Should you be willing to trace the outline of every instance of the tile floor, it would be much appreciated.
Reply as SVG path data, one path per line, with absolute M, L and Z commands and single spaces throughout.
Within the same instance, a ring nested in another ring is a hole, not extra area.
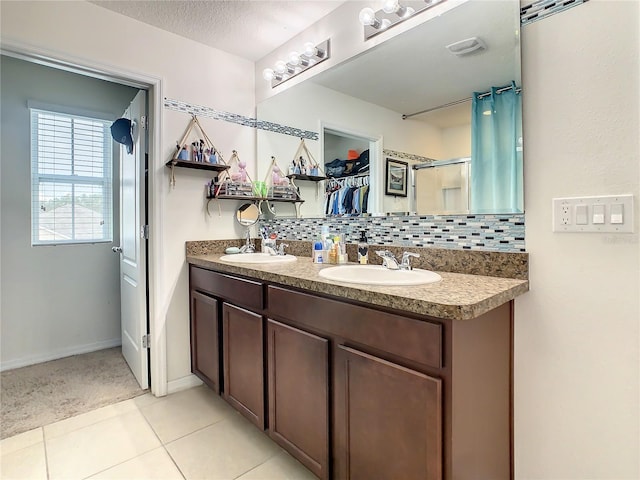
M 149 394 L 105 407 L 5 439 L 0 442 L 0 476 L 3 480 L 16 479 L 124 479 L 128 480 L 165 479 L 318 480 L 310 472 L 206 387 L 202 386 L 160 398 Z

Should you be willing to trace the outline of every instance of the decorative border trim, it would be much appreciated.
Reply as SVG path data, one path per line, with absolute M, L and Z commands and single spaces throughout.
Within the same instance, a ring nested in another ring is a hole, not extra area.
M 388 149 L 384 149 L 382 154 L 386 157 L 392 157 L 397 159 L 414 161 L 426 163 L 431 163 L 437 160 L 431 158 L 403 152 Z
M 586 3 L 589 0 L 539 0 L 521 8 L 520 12 L 521 20 L 521 26 L 526 25 L 576 6 Z
M 194 115 L 211 118 L 254 128 L 312 140 L 319 140 L 319 134 L 316 132 L 308 131 L 271 122 L 261 121 L 254 118 L 228 112 L 216 110 L 210 107 L 200 105 L 196 105 L 165 97 L 164 100 L 164 108 L 189 114 Z

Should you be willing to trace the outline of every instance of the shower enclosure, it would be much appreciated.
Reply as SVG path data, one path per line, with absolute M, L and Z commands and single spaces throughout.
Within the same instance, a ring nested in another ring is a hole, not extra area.
M 437 161 L 426 164 L 420 164 L 412 166 L 413 172 L 414 211 L 418 214 L 464 214 L 469 213 L 470 197 L 470 173 L 471 166 L 470 157 L 466 157 L 449 160 Z

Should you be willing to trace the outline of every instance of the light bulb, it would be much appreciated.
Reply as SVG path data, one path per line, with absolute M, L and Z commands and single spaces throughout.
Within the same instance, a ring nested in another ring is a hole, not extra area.
M 399 9 L 400 5 L 399 6 L 398 0 L 385 0 L 382 8 L 385 13 L 390 14 L 395 12 Z
M 289 58 L 289 63 L 292 65 L 296 65 L 300 64 L 301 58 L 300 60 L 300 56 L 297 51 L 292 51 L 289 55 L 288 60 Z
M 311 42 L 308 42 L 303 45 L 304 50 L 303 54 L 308 57 L 312 57 L 316 55 L 317 51 L 315 44 Z
M 285 62 L 281 60 L 275 63 L 275 72 L 280 73 L 278 74 L 283 74 L 287 71 L 287 67 L 286 62 Z
M 404 11 L 405 12 L 400 13 L 399 11 L 399 15 L 403 18 L 407 18 L 411 16 L 415 13 L 415 9 L 411 7 L 403 7 Z
M 274 70 L 270 68 L 265 68 L 267 69 L 264 69 L 262 74 L 264 79 L 267 81 L 271 81 L 275 78 L 275 74 Z
M 364 25 L 368 25 L 375 26 L 375 24 L 379 22 L 375 16 L 375 12 L 370 8 L 366 7 L 361 10 L 359 14 L 359 21 Z

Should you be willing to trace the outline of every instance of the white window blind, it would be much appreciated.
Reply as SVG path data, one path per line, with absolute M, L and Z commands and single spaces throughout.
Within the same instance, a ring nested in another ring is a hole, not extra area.
M 111 241 L 113 233 L 112 193 L 112 141 L 109 129 L 111 122 L 103 120 L 31 108 L 32 241 L 32 245 L 106 242 Z

